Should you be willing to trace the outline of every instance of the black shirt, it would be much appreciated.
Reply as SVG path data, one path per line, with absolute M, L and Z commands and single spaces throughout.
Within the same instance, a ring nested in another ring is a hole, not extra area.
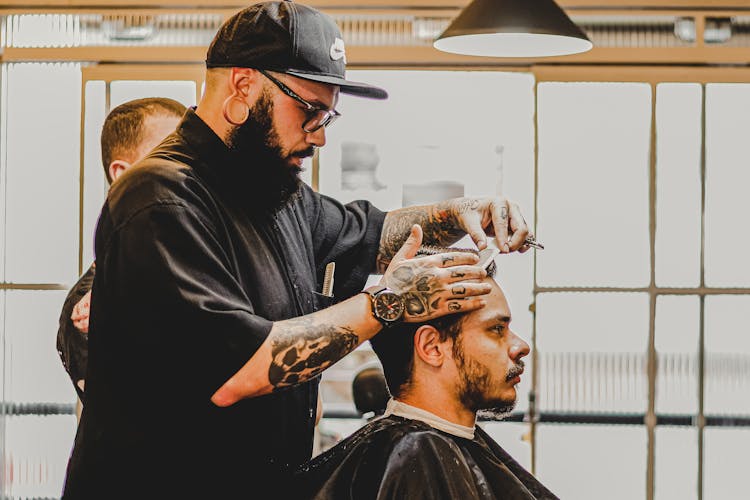
M 134 168 L 125 173 L 111 189 L 97 225 L 95 241 L 97 268 L 92 294 L 86 399 L 66 480 L 65 498 L 193 498 L 263 498 L 271 486 L 284 488 L 284 474 L 311 457 L 318 379 L 262 397 L 244 400 L 224 409 L 210 403 L 211 395 L 253 355 L 269 333 L 273 322 L 310 313 L 326 305 L 319 295 L 325 264 L 336 261 L 335 295 L 340 300 L 361 291 L 374 265 L 385 214 L 363 201 L 343 205 L 302 186 L 297 197 L 273 215 L 257 209 L 248 195 L 262 183 L 264 165 L 237 163 L 225 143 L 190 109 L 175 132 Z
M 91 290 L 95 271 L 94 264 L 82 275 L 68 293 L 64 302 L 59 320 L 59 327 L 56 339 L 57 350 L 64 367 L 70 378 L 80 399 L 84 402 L 84 390 L 79 387 L 78 382 L 85 379 L 88 355 L 88 334 L 82 332 L 75 327 L 71 319 L 73 309 L 86 293 Z

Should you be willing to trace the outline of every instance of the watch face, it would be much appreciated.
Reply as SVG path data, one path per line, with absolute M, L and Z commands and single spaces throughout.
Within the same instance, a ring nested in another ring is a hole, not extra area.
M 376 316 L 386 321 L 394 321 L 398 320 L 403 316 L 404 306 L 402 299 L 395 293 L 386 291 L 379 294 L 375 297 L 374 306 Z

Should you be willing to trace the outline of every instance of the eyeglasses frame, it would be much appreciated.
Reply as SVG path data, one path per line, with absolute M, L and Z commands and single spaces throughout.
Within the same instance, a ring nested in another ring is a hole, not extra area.
M 304 106 L 309 117 L 302 123 L 302 129 L 307 133 L 312 133 L 318 130 L 322 127 L 326 127 L 333 123 L 341 114 L 334 109 L 330 110 L 322 107 L 313 105 L 304 99 L 282 82 L 269 74 L 266 70 L 258 69 L 258 71 L 280 89 L 283 93 L 292 98 Z M 313 128 L 308 128 L 308 123 L 316 118 L 310 114 L 320 112 L 325 112 L 325 116 L 321 119 L 319 124 Z

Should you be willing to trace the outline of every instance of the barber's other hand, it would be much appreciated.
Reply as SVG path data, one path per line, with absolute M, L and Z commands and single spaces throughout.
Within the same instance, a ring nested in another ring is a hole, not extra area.
M 422 228 L 415 224 L 408 239 L 392 259 L 380 282 L 401 295 L 405 300 L 404 322 L 421 322 L 455 312 L 474 310 L 483 307 L 485 303 L 481 296 L 490 292 L 490 285 L 478 281 L 486 276 L 486 271 L 477 264 L 478 256 L 473 253 L 459 251 L 432 255 L 415 257 L 422 242 Z
M 524 242 L 530 232 L 529 228 L 517 204 L 500 196 L 497 197 L 467 198 L 457 198 L 446 201 L 448 208 L 459 226 L 469 235 L 480 250 L 484 249 L 487 245 L 487 236 L 495 236 L 497 240 L 497 246 L 503 254 L 518 250 L 521 254 L 530 248 Z
M 87 334 L 89 329 L 90 304 L 91 298 L 91 290 L 84 295 L 74 307 L 71 315 L 71 319 L 76 329 L 85 334 Z

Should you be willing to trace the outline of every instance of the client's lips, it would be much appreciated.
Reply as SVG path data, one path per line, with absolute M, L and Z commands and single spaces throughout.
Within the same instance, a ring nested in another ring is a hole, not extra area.
M 521 375 L 524 373 L 524 369 L 525 368 L 521 367 L 517 369 L 513 369 L 508 375 L 506 380 L 509 382 L 519 383 L 521 379 Z

